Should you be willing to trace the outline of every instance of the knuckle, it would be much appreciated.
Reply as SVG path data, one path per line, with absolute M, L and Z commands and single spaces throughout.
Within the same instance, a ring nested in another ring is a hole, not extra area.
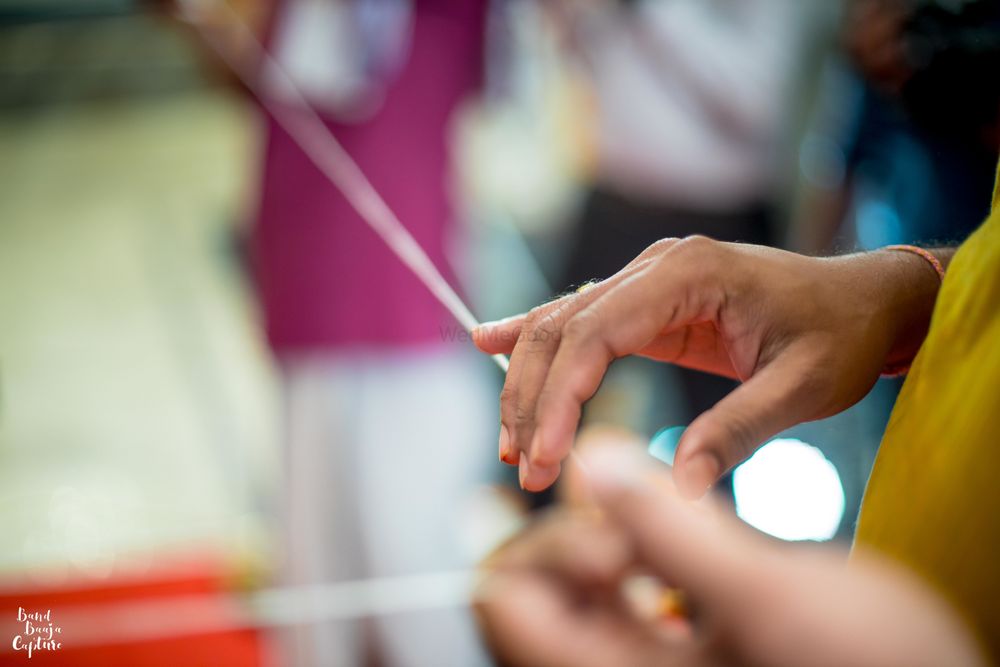
M 718 258 L 722 244 L 706 236 L 700 235 L 692 235 L 681 240 L 673 246 L 674 252 L 691 259 L 696 267 L 707 269 L 709 265 L 715 266 L 714 261 Z
M 558 338 L 561 327 L 561 314 L 565 308 L 560 303 L 556 302 L 535 307 L 528 312 L 521 334 L 521 341 L 528 343 L 546 343 Z
M 725 272 L 733 270 L 731 266 L 727 266 L 728 261 L 724 256 L 723 250 L 724 244 L 705 236 L 699 235 L 693 235 L 680 240 L 674 245 L 670 258 L 663 257 L 658 266 L 658 270 L 668 273 L 676 273 L 679 267 L 683 274 L 694 283 L 703 288 Z
M 569 319 L 564 328 L 564 334 L 567 340 L 576 343 L 580 343 L 594 336 L 599 329 L 600 323 L 599 317 L 595 311 L 589 308 L 582 310 Z
M 522 333 L 530 330 L 534 328 L 540 319 L 544 317 L 547 311 L 547 304 L 543 304 L 532 308 L 528 311 L 525 317 Z
M 500 393 L 500 401 L 502 406 L 508 406 L 512 405 L 517 401 L 518 393 L 514 387 L 505 385 Z
M 547 313 L 538 320 L 533 329 L 530 340 L 535 343 L 547 343 L 556 341 L 559 337 L 561 329 L 561 320 L 558 309 Z
M 515 424 L 522 425 L 530 423 L 534 420 L 535 411 L 534 409 L 534 405 L 526 402 L 519 402 L 513 406 L 513 413 Z
M 668 250 L 678 243 L 678 239 L 674 237 L 659 239 L 647 247 L 645 254 L 658 255 Z
M 702 251 L 714 246 L 718 243 L 705 235 L 695 234 L 682 239 L 678 244 L 678 246 L 682 246 L 690 250 L 695 250 Z

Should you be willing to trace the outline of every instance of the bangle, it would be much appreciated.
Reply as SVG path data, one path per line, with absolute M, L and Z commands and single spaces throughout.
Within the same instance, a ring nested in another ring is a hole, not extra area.
M 910 253 L 918 256 L 924 259 L 934 270 L 942 282 L 945 276 L 945 270 L 939 259 L 926 249 L 911 245 L 891 245 L 883 248 L 883 250 L 900 251 Z M 909 362 L 888 365 L 882 370 L 882 377 L 898 377 L 906 374 L 909 370 L 910 366 Z
M 884 250 L 901 251 L 910 253 L 918 256 L 924 259 L 935 271 L 942 282 L 945 277 L 945 270 L 941 262 L 937 257 L 927 250 L 913 245 L 890 245 L 883 248 Z

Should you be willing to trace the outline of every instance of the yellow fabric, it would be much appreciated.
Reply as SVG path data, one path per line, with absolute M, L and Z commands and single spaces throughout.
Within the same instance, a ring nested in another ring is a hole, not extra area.
M 862 504 L 856 540 L 900 561 L 922 576 L 964 616 L 994 663 L 1000 664 L 1000 171 L 990 217 L 960 248 L 949 267 L 934 310 L 929 333 L 910 371 L 891 416 Z

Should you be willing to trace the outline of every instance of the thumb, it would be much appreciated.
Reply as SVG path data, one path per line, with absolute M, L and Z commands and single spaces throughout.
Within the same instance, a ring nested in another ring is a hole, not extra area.
M 688 498 L 699 498 L 724 473 L 750 456 L 764 440 L 798 423 L 816 417 L 824 400 L 822 392 L 810 385 L 812 360 L 811 355 L 789 349 L 734 390 L 712 408 L 701 415 L 686 429 L 679 442 L 674 461 L 674 479 L 681 494 Z
M 745 528 L 704 502 L 695 504 L 678 496 L 669 477 L 653 459 L 634 448 L 606 445 L 593 447 L 581 456 L 594 498 L 610 522 L 628 535 L 636 552 L 637 560 L 668 585 L 681 588 L 700 611 L 717 615 L 741 602 L 740 591 L 748 590 L 748 583 L 758 580 L 760 571 L 748 572 L 751 564 L 759 568 L 759 560 L 753 556 L 763 548 Z

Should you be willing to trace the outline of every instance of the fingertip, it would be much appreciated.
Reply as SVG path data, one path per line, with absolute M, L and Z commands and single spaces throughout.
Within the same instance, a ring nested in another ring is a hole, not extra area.
M 684 430 L 677 445 L 672 471 L 674 483 L 680 496 L 689 500 L 697 500 L 704 496 L 722 473 L 723 468 L 721 460 L 717 453 L 716 443 L 721 437 L 708 413 L 704 413 Z
M 557 463 L 550 465 L 535 465 L 529 462 L 528 455 L 521 455 L 519 463 L 519 480 L 521 488 L 526 491 L 533 492 L 540 492 L 545 490 L 555 482 L 561 471 L 561 465 Z
M 675 462 L 673 472 L 675 484 L 681 496 L 690 500 L 697 500 L 704 496 L 722 474 L 722 465 L 718 457 L 708 451 L 696 451 L 692 455 Z
M 532 466 L 542 468 L 557 465 L 565 458 L 572 447 L 572 439 L 555 434 L 552 429 L 545 429 L 539 426 L 536 430 L 528 450 L 528 457 Z
M 504 320 L 482 324 L 471 330 L 471 340 L 479 350 L 491 354 L 508 354 L 512 352 L 520 332 L 520 326 L 519 317 L 512 320 Z
M 489 343 L 490 339 L 489 334 L 491 323 L 485 323 L 473 328 L 471 332 L 470 332 L 473 344 L 479 349 L 484 352 L 493 353 L 493 350 L 490 348 Z
M 581 467 L 584 471 L 593 491 L 606 501 L 611 500 L 642 487 L 648 467 L 637 451 L 630 447 L 623 447 L 615 443 L 592 444 L 579 458 Z
M 532 462 L 539 465 L 551 465 L 563 461 L 572 451 L 580 422 L 581 408 L 574 398 L 566 394 L 558 395 L 544 388 L 537 402 L 535 431 L 529 450 Z

